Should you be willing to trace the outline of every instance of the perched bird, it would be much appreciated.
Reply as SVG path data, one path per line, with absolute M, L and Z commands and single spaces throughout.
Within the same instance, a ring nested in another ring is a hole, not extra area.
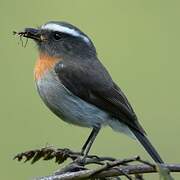
M 39 28 L 25 28 L 24 32 L 19 32 L 18 35 L 33 39 L 37 44 L 39 52 L 39 56 L 35 66 L 34 73 L 36 85 L 40 96 L 49 109 L 66 122 L 83 127 L 93 128 L 90 135 L 82 148 L 82 153 L 86 157 L 101 127 L 108 125 L 115 131 L 122 132 L 139 141 L 156 163 L 163 163 L 161 158 L 148 139 L 144 130 L 138 121 L 137 117 L 126 97 L 119 87 L 112 79 L 108 72 L 98 59 L 95 46 L 93 44 L 90 38 L 79 29 L 71 24 L 64 22 L 51 21 L 43 25 Z

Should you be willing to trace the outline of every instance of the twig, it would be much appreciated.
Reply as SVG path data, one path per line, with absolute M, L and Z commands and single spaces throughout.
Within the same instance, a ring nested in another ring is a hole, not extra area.
M 91 177 L 95 176 L 95 175 L 100 173 L 101 172 L 105 171 L 113 167 L 118 166 L 124 164 L 128 164 L 126 163 L 137 161 L 137 159 L 139 159 L 138 155 L 137 157 L 127 159 L 121 160 L 117 160 L 113 162 L 108 162 L 103 166 L 99 168 L 96 169 L 96 171 L 95 169 L 91 175 Z
M 56 163 L 60 164 L 69 158 L 72 162 L 56 172 L 52 176 L 42 177 L 37 180 L 66 180 L 87 179 L 91 179 L 106 180 L 114 178 L 114 180 L 119 180 L 118 176 L 124 176 L 130 180 L 135 179 L 129 175 L 134 175 L 136 180 L 143 180 L 142 174 L 148 173 L 159 172 L 160 175 L 164 177 L 169 177 L 171 178 L 165 178 L 169 180 L 172 179 L 169 172 L 180 172 L 180 164 L 163 164 L 157 165 L 141 159 L 139 156 L 134 157 L 121 160 L 116 159 L 111 157 L 101 157 L 94 155 L 88 155 L 84 162 L 82 160 L 83 156 L 81 153 L 72 151 L 72 150 L 66 148 L 62 149 L 50 146 L 44 148 L 27 151 L 19 154 L 13 158 L 19 161 L 25 160 L 23 161 L 26 162 L 31 161 L 31 163 L 34 163 L 41 159 L 44 160 L 50 160 L 55 159 Z M 86 165 L 95 164 L 97 165 L 95 169 L 88 169 Z M 138 163 L 135 165 L 131 163 L 137 162 Z
M 17 159 L 18 161 L 22 161 L 26 162 L 31 161 L 32 164 L 36 162 L 41 159 L 46 161 L 49 160 L 55 159 L 55 162 L 59 164 L 63 163 L 65 160 L 69 158 L 70 159 L 73 161 L 75 161 L 80 164 L 79 162 L 83 156 L 80 152 L 75 152 L 67 148 L 59 149 L 61 148 L 56 148 L 52 146 L 48 146 L 40 149 L 31 150 L 20 153 L 16 155 L 13 159 Z M 102 165 L 104 164 L 103 161 L 114 161 L 117 159 L 110 157 L 99 157 L 96 155 L 88 155 L 84 163 L 84 165 L 93 164 L 97 164 Z
M 125 174 L 122 172 L 125 172 L 129 174 L 127 175 L 132 174 L 138 174 L 153 173 L 158 171 L 152 167 L 151 167 L 147 165 L 141 165 L 143 164 L 139 165 L 130 165 L 125 167 L 121 167 L 119 172 L 117 169 L 110 169 L 100 173 L 93 177 L 94 178 L 101 178 L 110 177 L 121 176 Z M 72 180 L 83 179 L 87 179 L 93 174 L 94 170 L 85 170 L 83 171 L 67 173 L 59 175 L 48 176 L 46 177 L 37 178 L 36 180 Z M 168 168 L 171 172 L 180 172 L 180 164 L 164 164 L 164 167 Z

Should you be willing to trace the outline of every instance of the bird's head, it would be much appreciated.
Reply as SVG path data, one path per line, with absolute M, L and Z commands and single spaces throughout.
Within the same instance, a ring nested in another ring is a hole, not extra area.
M 34 28 L 24 28 L 26 29 L 18 34 L 21 35 L 21 36 L 32 39 L 37 43 L 40 53 L 46 54 L 51 57 L 72 57 L 70 56 L 77 57 L 90 57 L 96 55 L 96 51 L 94 46 L 92 42 L 89 37 L 76 27 L 68 23 L 64 22 L 51 21 L 51 22 L 46 23 L 40 27 L 36 29 Z

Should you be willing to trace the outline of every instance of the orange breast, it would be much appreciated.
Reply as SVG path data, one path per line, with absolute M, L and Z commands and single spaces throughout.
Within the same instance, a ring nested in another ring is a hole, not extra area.
M 36 80 L 42 79 L 40 78 L 47 72 L 53 68 L 56 63 L 61 59 L 59 58 L 51 57 L 47 55 L 43 54 L 40 54 L 40 55 L 36 62 L 34 71 L 35 79 Z

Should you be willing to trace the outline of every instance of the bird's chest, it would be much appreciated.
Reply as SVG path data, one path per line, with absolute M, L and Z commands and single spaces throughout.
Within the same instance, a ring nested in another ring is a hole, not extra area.
M 46 105 L 56 114 L 62 118 L 63 118 L 63 111 L 65 111 L 65 107 L 64 107 L 68 100 L 67 100 L 70 95 L 65 89 L 59 80 L 56 74 L 52 69 L 51 71 L 47 71 L 40 79 L 36 79 L 36 85 L 40 96 Z
M 57 62 L 61 60 L 60 58 L 51 57 L 45 54 L 40 54 L 40 55 L 37 60 L 35 65 L 34 72 L 35 80 L 38 81 L 39 79 L 43 79 L 42 78 L 45 74 L 53 69 Z
M 62 84 L 54 71 L 48 71 L 47 73 L 43 75 L 41 79 L 36 80 L 36 83 L 38 91 L 45 104 L 59 117 L 63 120 L 70 123 L 81 126 L 88 127 L 98 126 L 99 124 L 103 124 L 103 122 L 107 119 L 108 115 L 103 111 L 98 108 L 97 107 L 90 104 L 76 96 L 72 93 L 65 87 Z

